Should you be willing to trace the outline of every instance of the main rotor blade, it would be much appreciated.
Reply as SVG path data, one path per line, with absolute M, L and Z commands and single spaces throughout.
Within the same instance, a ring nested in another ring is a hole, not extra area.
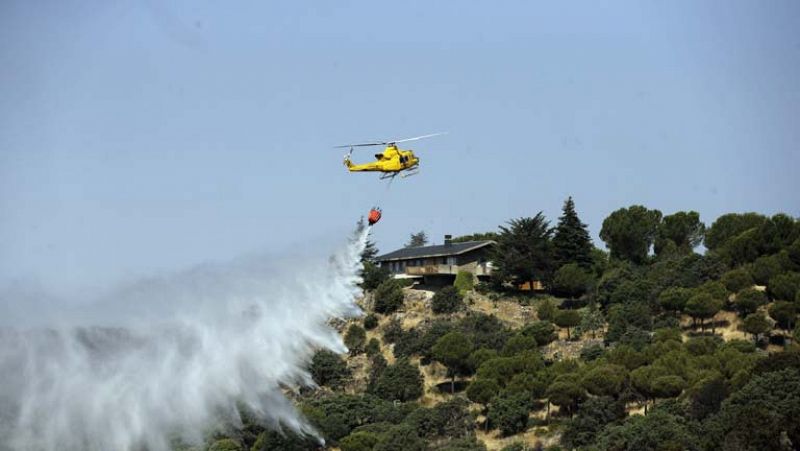
M 375 142 L 371 143 L 364 143 L 354 144 L 344 145 L 334 146 L 334 148 L 343 148 L 356 147 L 375 146 L 386 145 L 389 143 L 383 142 Z
M 402 142 L 414 141 L 417 140 L 437 136 L 447 134 L 447 132 L 438 132 L 440 133 L 435 133 L 416 137 L 397 140 L 379 142 L 375 142 L 354 144 L 335 146 L 333 147 L 336 148 L 360 147 L 373 146 L 390 145 Z
M 416 137 L 398 140 L 390 141 L 386 144 L 391 144 L 403 142 L 413 141 L 426 138 L 442 135 L 447 134 L 447 132 L 438 132 L 440 133 L 435 133 Z

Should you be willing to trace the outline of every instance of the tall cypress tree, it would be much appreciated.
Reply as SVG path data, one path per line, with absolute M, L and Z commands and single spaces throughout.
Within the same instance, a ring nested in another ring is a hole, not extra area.
M 568 263 L 576 263 L 585 268 L 591 268 L 592 262 L 591 253 L 593 246 L 586 224 L 582 223 L 576 213 L 573 200 L 570 196 L 564 203 L 562 216 L 560 218 L 554 234 L 553 242 L 556 260 L 559 267 Z

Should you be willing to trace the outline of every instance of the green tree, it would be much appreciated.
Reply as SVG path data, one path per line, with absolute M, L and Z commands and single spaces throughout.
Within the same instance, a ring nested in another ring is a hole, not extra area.
M 797 310 L 794 304 L 790 302 L 778 301 L 771 304 L 768 309 L 768 312 L 771 318 L 776 321 L 777 325 L 782 329 L 787 330 L 791 330 L 795 323 L 795 319 L 797 315 Z
M 739 314 L 743 317 L 755 312 L 761 306 L 767 303 L 766 295 L 761 291 L 751 287 L 743 289 L 737 293 L 734 299 L 734 306 Z
M 725 273 L 722 277 L 722 282 L 729 293 L 736 293 L 746 288 L 752 287 L 754 283 L 752 276 L 745 268 L 736 268 Z
M 580 313 L 574 310 L 559 310 L 556 314 L 554 320 L 555 324 L 560 327 L 568 329 L 567 330 L 568 339 L 570 339 L 570 328 L 572 328 L 579 325 L 581 321 L 581 317 Z
M 472 290 L 474 286 L 474 280 L 475 276 L 471 272 L 462 270 L 457 273 L 454 283 L 454 287 L 457 289 L 459 294 L 463 296 L 468 292 Z
M 586 398 L 585 390 L 580 384 L 577 378 L 570 375 L 564 375 L 558 377 L 547 389 L 545 394 L 549 402 L 558 406 L 572 416 L 578 404 Z
M 428 245 L 428 237 L 424 231 L 419 231 L 419 232 L 411 234 L 408 243 L 404 246 L 407 248 L 420 247 Z
M 577 263 L 571 263 L 561 266 L 556 272 L 553 281 L 553 294 L 573 298 L 577 298 L 588 292 L 594 284 L 594 277 L 589 271 L 583 268 Z
M 494 276 L 500 280 L 512 282 L 517 285 L 528 282 L 533 286 L 534 281 L 549 281 L 554 267 L 552 243 L 551 239 L 552 231 L 541 211 L 535 217 L 514 219 L 508 222 L 508 227 L 500 226 L 500 232 L 496 245 L 493 250 Z
M 750 333 L 754 338 L 754 342 L 757 344 L 761 335 L 771 331 L 771 325 L 763 315 L 758 313 L 754 313 L 747 316 L 743 321 L 742 328 L 746 333 Z
M 410 364 L 407 359 L 400 359 L 395 364 L 387 366 L 381 373 L 376 382 L 374 389 L 374 393 L 381 398 L 390 401 L 398 400 L 402 402 L 414 400 L 420 397 L 423 392 L 423 378 L 417 366 Z
M 679 396 L 682 392 L 686 385 L 686 383 L 681 377 L 673 375 L 664 375 L 666 376 L 661 376 L 652 381 L 652 389 L 656 398 L 671 398 Z
M 478 369 L 485 361 L 498 357 L 498 353 L 495 349 L 479 348 L 472 352 L 468 358 L 468 362 L 470 367 L 473 371 Z
M 501 353 L 502 356 L 509 357 L 529 351 L 535 351 L 537 347 L 537 342 L 533 337 L 522 333 L 519 333 L 509 338 L 505 344 Z
M 522 329 L 521 333 L 533 337 L 538 345 L 542 346 L 548 344 L 557 339 L 557 335 L 555 333 L 555 327 L 550 321 L 536 321 L 527 325 Z
M 705 246 L 710 250 L 714 250 L 721 247 L 733 238 L 750 229 L 757 228 L 766 221 L 766 217 L 757 213 L 746 213 L 742 214 L 732 213 L 723 215 L 717 218 L 705 234 Z
M 390 273 L 388 268 L 376 265 L 376 264 L 370 261 L 363 262 L 363 269 L 361 272 L 362 281 L 360 285 L 363 290 L 374 290 L 377 288 L 383 283 L 390 279 Z
M 432 352 L 434 359 L 446 366 L 451 377 L 451 393 L 454 393 L 454 387 L 456 375 L 463 374 L 469 371 L 468 358 L 472 350 L 472 344 L 464 335 L 459 332 L 450 332 L 440 338 L 432 348 Z
M 800 372 L 795 368 L 791 368 L 758 375 L 724 401 L 718 414 L 708 420 L 704 431 L 709 443 L 713 446 L 728 450 L 779 450 L 796 448 L 796 444 L 800 443 L 800 424 L 797 420 L 800 416 Z
M 377 313 L 388 314 L 397 311 L 403 304 L 404 295 L 401 287 L 395 280 L 387 280 L 378 286 L 374 293 L 374 309 Z
M 705 320 L 708 319 L 713 318 L 721 308 L 723 304 L 721 300 L 713 298 L 711 295 L 705 292 L 699 292 L 690 298 L 687 302 L 685 308 L 685 312 L 693 318 L 693 320 L 700 319 L 701 323 L 701 329 L 704 330 L 705 326 Z M 712 333 L 714 333 L 714 324 L 712 320 Z
M 312 359 L 310 370 L 313 380 L 319 385 L 323 386 L 338 387 L 350 376 L 350 371 L 342 358 L 337 354 L 327 350 L 320 350 L 315 353 Z
M 372 451 L 379 441 L 380 436 L 374 433 L 365 431 L 357 431 L 343 438 L 339 443 L 341 451 Z
M 463 309 L 464 305 L 462 296 L 454 286 L 447 286 L 436 292 L 433 297 L 431 305 L 433 312 L 438 314 L 447 313 L 452 313 L 457 311 Z
M 777 255 L 773 255 L 769 256 L 764 256 L 760 257 L 754 261 L 750 268 L 750 270 L 753 280 L 760 285 L 767 285 L 771 278 L 781 273 L 783 270 L 781 263 Z
M 664 216 L 658 227 L 655 239 L 654 246 L 655 253 L 660 256 L 663 254 L 668 247 L 672 247 L 680 254 L 689 254 L 702 242 L 705 231 L 705 225 L 699 220 L 699 213 L 692 211 L 687 212 L 677 212 L 671 215 Z
M 796 272 L 787 272 L 789 273 L 780 274 L 770 278 L 767 286 L 767 290 L 769 294 L 773 299 L 792 302 L 800 291 L 800 273 Z
M 657 210 L 651 210 L 639 205 L 635 205 L 628 208 L 623 208 L 615 211 L 603 221 L 600 237 L 610 249 L 611 257 L 630 261 L 637 264 L 645 263 L 651 246 L 654 241 L 662 216 L 661 212 Z
M 689 299 L 692 295 L 692 290 L 681 287 L 670 287 L 661 292 L 658 298 L 658 301 L 662 308 L 668 311 L 678 314 L 683 311 Z
M 597 396 L 609 396 L 617 398 L 622 390 L 628 374 L 626 368 L 618 365 L 608 364 L 596 366 L 585 373 L 581 381 L 582 386 L 591 394 Z
M 553 243 L 555 260 L 559 266 L 561 266 L 571 263 L 578 265 L 585 269 L 591 269 L 593 264 L 592 251 L 594 247 L 591 240 L 588 230 L 587 225 L 581 222 L 577 215 L 571 195 L 564 203 L 562 210 L 562 215 L 559 219 L 553 238 Z
M 491 401 L 488 414 L 488 420 L 491 425 L 499 428 L 502 434 L 506 436 L 516 434 L 525 430 L 528 424 L 529 408 L 529 402 L 527 396 L 520 394 L 500 394 Z
M 691 429 L 681 417 L 660 409 L 654 409 L 650 415 L 632 415 L 621 423 L 609 425 L 598 434 L 596 440 L 590 450 L 652 450 L 665 451 L 696 450 L 700 449 L 696 438 Z
M 625 407 L 623 403 L 608 397 L 598 397 L 589 399 L 581 405 L 576 416 L 565 425 L 561 440 L 562 445 L 569 449 L 583 449 L 596 441 L 596 435 L 606 426 L 626 417 Z
M 402 423 L 392 428 L 385 434 L 381 437 L 379 441 L 373 449 L 375 451 L 425 451 L 426 447 L 423 439 L 419 437 L 414 427 L 408 424 Z
M 488 407 L 488 405 L 491 401 L 500 391 L 499 385 L 493 379 L 483 379 L 477 378 L 468 387 L 466 393 L 469 400 L 482 405 L 485 411 Z

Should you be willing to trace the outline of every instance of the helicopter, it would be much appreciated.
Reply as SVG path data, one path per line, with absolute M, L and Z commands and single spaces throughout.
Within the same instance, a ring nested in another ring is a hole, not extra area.
M 415 175 L 419 172 L 419 159 L 412 150 L 405 150 L 398 148 L 397 143 L 412 141 L 445 134 L 446 133 L 436 133 L 427 135 L 404 139 L 391 141 L 382 141 L 336 146 L 336 148 L 350 148 L 350 152 L 344 156 L 344 164 L 350 172 L 381 172 L 380 180 L 392 179 L 400 173 L 402 178 Z M 368 146 L 386 146 L 383 152 L 375 154 L 376 161 L 362 164 L 353 164 L 350 158 L 355 147 L 366 147 Z

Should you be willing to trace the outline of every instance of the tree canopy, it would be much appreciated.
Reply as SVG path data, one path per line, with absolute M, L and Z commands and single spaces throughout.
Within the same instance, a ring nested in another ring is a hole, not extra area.
M 650 210 L 640 205 L 634 205 L 628 208 L 622 208 L 615 211 L 604 220 L 600 233 L 600 237 L 609 248 L 613 258 L 628 260 L 637 264 L 642 264 L 646 262 L 651 247 L 656 237 L 662 215 L 659 210 Z

